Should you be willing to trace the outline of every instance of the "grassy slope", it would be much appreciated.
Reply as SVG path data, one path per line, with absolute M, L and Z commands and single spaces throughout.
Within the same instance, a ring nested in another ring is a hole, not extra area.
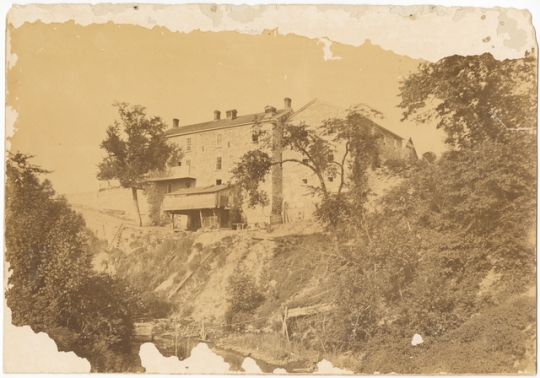
M 266 300 L 253 314 L 246 314 L 243 319 L 248 320 L 281 313 L 284 307 L 303 307 L 330 301 L 331 280 L 327 270 L 328 256 L 334 242 L 329 234 L 320 232 L 307 235 L 292 235 L 276 237 L 272 241 L 253 239 L 249 232 L 184 235 L 180 238 L 164 237 L 142 237 L 132 242 L 133 252 L 127 256 L 119 253 L 110 256 L 119 273 L 128 278 L 143 291 L 152 291 L 166 280 L 172 281 L 161 294 L 165 299 L 189 271 L 194 271 L 193 277 L 186 284 L 186 288 L 181 290 L 171 298 L 176 314 L 184 321 L 207 322 L 210 335 L 212 335 L 211 324 L 222 324 L 227 307 L 226 281 L 236 266 L 243 266 L 253 275 Z M 507 298 L 485 308 L 456 329 L 438 337 L 424 337 L 424 343 L 413 347 L 410 338 L 375 336 L 360 353 L 335 354 L 305 342 L 301 333 L 291 335 L 292 339 L 290 344 L 280 334 L 280 325 L 270 318 L 251 323 L 256 329 L 266 329 L 271 334 L 257 333 L 235 336 L 222 342 L 225 347 L 235 348 L 245 353 L 251 352 L 270 362 L 289 361 L 300 356 L 313 360 L 327 358 L 337 366 L 364 373 L 380 372 L 417 373 L 516 373 L 520 371 L 534 372 L 536 317 L 534 295 Z M 296 333 L 303 328 L 296 323 L 290 329 Z M 211 257 L 201 264 L 201 260 L 209 253 Z M 250 323 L 246 323 L 241 329 L 245 329 Z M 214 332 L 215 337 L 224 334 Z M 218 326 L 215 330 L 224 331 Z

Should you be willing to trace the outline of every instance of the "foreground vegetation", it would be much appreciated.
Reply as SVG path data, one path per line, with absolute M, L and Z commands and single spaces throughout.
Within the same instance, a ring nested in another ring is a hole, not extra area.
M 40 181 L 38 176 L 47 172 L 29 163 L 30 156 L 19 154 L 10 154 L 7 162 L 6 201 L 6 257 L 11 273 L 8 280 L 9 288 L 6 293 L 7 304 L 12 309 L 12 323 L 18 326 L 29 325 L 36 332 L 46 332 L 57 344 L 60 351 L 73 351 L 79 356 L 89 359 L 93 371 L 136 371 L 137 363 L 132 355 L 130 342 L 133 331 L 133 321 L 138 305 L 138 295 L 122 280 L 92 270 L 92 258 L 102 245 L 85 226 L 83 218 L 74 212 L 63 198 L 56 196 L 49 181 Z

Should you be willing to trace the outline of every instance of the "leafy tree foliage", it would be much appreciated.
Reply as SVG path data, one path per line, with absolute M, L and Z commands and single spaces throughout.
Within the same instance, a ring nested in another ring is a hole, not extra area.
M 107 157 L 98 165 L 99 171 L 97 177 L 104 180 L 118 179 L 122 187 L 131 189 L 135 208 L 139 223 L 142 226 L 138 203 L 137 190 L 143 189 L 147 174 L 153 171 L 160 171 L 165 169 L 167 162 L 171 157 L 179 154 L 177 146 L 167 143 L 163 133 L 166 127 L 161 118 L 156 116 L 150 118 L 146 116 L 145 108 L 139 105 L 130 106 L 126 103 L 116 103 L 120 117 L 120 121 L 116 120 L 107 128 L 107 137 L 101 144 L 101 148 L 107 152 Z
M 336 310 L 329 322 L 326 343 L 341 348 L 355 348 L 365 350 L 371 345 L 399 343 L 417 332 L 434 342 L 451 333 L 462 334 L 459 328 L 471 320 L 473 315 L 482 312 L 488 313 L 509 299 L 518 297 L 535 282 L 536 174 L 536 135 L 529 133 L 536 129 L 536 74 L 532 70 L 537 62 L 530 54 L 521 60 L 496 62 L 488 53 L 481 56 L 446 58 L 436 63 L 421 65 L 419 71 L 408 78 L 402 88 L 404 115 L 425 123 L 436 116 L 440 127 L 447 132 L 449 149 L 438 158 L 430 154 L 414 164 L 405 165 L 387 161 L 386 167 L 406 178 L 381 198 L 378 212 L 366 215 L 364 227 L 359 229 L 351 242 L 336 246 L 333 268 L 336 279 Z M 520 325 L 508 333 L 516 340 L 521 340 Z M 524 346 L 512 344 L 517 356 L 523 356 Z
M 242 312 L 249 313 L 259 307 L 264 298 L 260 291 L 258 289 L 253 276 L 248 273 L 240 267 L 237 267 L 229 278 L 227 284 L 226 290 L 230 298 L 230 304 L 229 311 L 233 313 Z
M 451 56 L 434 63 L 424 63 L 420 65 L 418 72 L 411 74 L 403 81 L 400 89 L 402 101 L 399 107 L 403 109 L 404 119 L 411 119 L 421 123 L 437 120 L 437 127 L 445 131 L 447 135 L 447 143 L 454 147 L 469 147 L 487 140 L 498 141 L 503 140 L 511 134 L 507 131 L 526 129 L 536 129 L 537 99 L 537 60 L 534 51 L 526 54 L 523 59 L 497 61 L 489 52 L 479 56 Z
M 104 274 L 97 274 L 92 269 L 92 250 L 83 218 L 74 212 L 63 198 L 56 196 L 49 181 L 40 182 L 37 175 L 47 172 L 29 163 L 30 156 L 18 153 L 9 155 L 6 168 L 6 257 L 11 273 L 8 280 L 9 289 L 6 293 L 7 303 L 12 311 L 13 324 L 19 326 L 30 325 L 35 332 L 47 332 L 57 343 L 61 350 L 75 351 L 79 356 L 88 358 L 94 371 L 122 371 L 130 367 L 125 365 L 129 355 L 129 342 L 133 329 L 131 317 L 135 297 L 124 284 Z
M 369 194 L 367 183 L 367 169 L 379 166 L 379 150 L 377 140 L 381 137 L 371 132 L 373 127 L 377 127 L 372 118 L 381 116 L 380 112 L 364 107 L 355 107 L 350 110 L 345 118 L 327 119 L 320 128 L 316 129 L 306 124 L 277 123 L 272 126 L 279 129 L 280 140 L 275 139 L 275 129 L 271 133 L 259 131 L 263 148 L 247 152 L 232 171 L 233 176 L 232 183 L 241 196 L 246 194 L 250 208 L 256 205 L 267 205 L 269 201 L 268 195 L 258 186 L 264 181 L 272 166 L 280 164 L 295 164 L 309 168 L 318 179 L 318 184 L 309 187 L 314 195 L 318 195 L 322 200 L 316 215 L 326 223 L 335 227 L 341 218 L 355 214 L 359 218 L 363 212 L 363 206 Z M 299 153 L 307 159 L 289 158 L 276 161 L 265 150 L 284 149 Z M 339 188 L 334 192 L 328 188 L 328 177 L 339 177 Z M 261 130 L 260 125 L 256 125 L 256 129 Z

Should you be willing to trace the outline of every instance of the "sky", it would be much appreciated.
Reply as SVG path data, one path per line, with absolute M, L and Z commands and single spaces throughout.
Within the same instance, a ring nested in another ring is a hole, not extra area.
M 130 12 L 132 20 L 140 15 L 132 9 L 115 12 L 105 8 L 94 8 L 89 19 L 85 9 L 58 18 L 60 11 L 40 8 L 15 10 L 9 26 L 8 67 L 6 76 L 8 115 L 16 115 L 15 133 L 9 140 L 11 150 L 35 155 L 34 162 L 53 172 L 48 176 L 59 193 L 71 193 L 97 190 L 96 167 L 105 154 L 99 147 L 107 128 L 117 117 L 115 101 L 145 105 L 148 115 L 158 115 L 171 127 L 173 118 L 178 118 L 182 125 L 212 120 L 214 110 L 238 109 L 238 115 L 261 112 L 266 104 L 281 108 L 285 97 L 291 97 L 293 109 L 298 109 L 316 97 L 345 108 L 358 103 L 366 104 L 385 114 L 382 125 L 404 137 L 412 137 L 419 153 L 444 150 L 443 134 L 432 125 L 419 125 L 401 121 L 399 90 L 399 82 L 423 61 L 434 61 L 448 55 L 490 52 L 499 57 L 519 57 L 531 43 L 531 27 L 521 13 L 471 9 L 462 13 L 441 8 L 437 10 L 379 8 L 372 11 L 334 8 L 309 10 L 264 8 L 254 15 L 244 8 L 220 6 L 213 9 L 210 4 L 199 8 L 166 8 L 138 9 L 146 15 L 136 20 L 142 26 L 127 24 L 122 15 Z M 20 11 L 32 22 L 20 22 Z M 184 18 L 190 11 L 194 26 Z M 238 14 L 249 15 L 240 22 Z M 489 35 L 492 43 L 481 42 Z M 266 16 L 257 21 L 262 11 Z

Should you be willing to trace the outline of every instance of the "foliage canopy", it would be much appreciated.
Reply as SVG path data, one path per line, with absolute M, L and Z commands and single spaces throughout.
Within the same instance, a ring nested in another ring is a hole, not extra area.
M 48 179 L 41 182 L 37 175 L 47 172 L 29 163 L 30 156 L 18 153 L 9 155 L 6 167 L 6 229 L 5 233 L 6 251 L 5 256 L 12 273 L 8 280 L 9 289 L 6 293 L 7 303 L 12 311 L 12 323 L 17 326 L 30 325 L 35 332 L 46 332 L 58 345 L 60 350 L 71 351 L 90 360 L 93 371 L 129 371 L 129 341 L 133 331 L 132 314 L 137 299 L 129 288 L 120 281 L 103 274 L 96 273 L 92 268 L 92 249 L 88 242 L 92 239 L 83 219 L 71 209 L 64 198 L 56 196 Z
M 133 199 L 140 226 L 142 223 L 138 206 L 137 189 L 144 189 L 147 173 L 164 170 L 168 161 L 172 157 L 176 159 L 181 154 L 177 146 L 167 142 L 164 133 L 166 126 L 160 117 L 155 116 L 150 118 L 146 116 L 145 108 L 139 105 L 130 106 L 126 103 L 115 103 L 120 116 L 120 121 L 116 120 L 108 127 L 106 139 L 102 141 L 101 148 L 107 152 L 107 156 L 98 165 L 98 170 L 97 178 L 103 180 L 117 179 L 122 187 L 132 189 Z

